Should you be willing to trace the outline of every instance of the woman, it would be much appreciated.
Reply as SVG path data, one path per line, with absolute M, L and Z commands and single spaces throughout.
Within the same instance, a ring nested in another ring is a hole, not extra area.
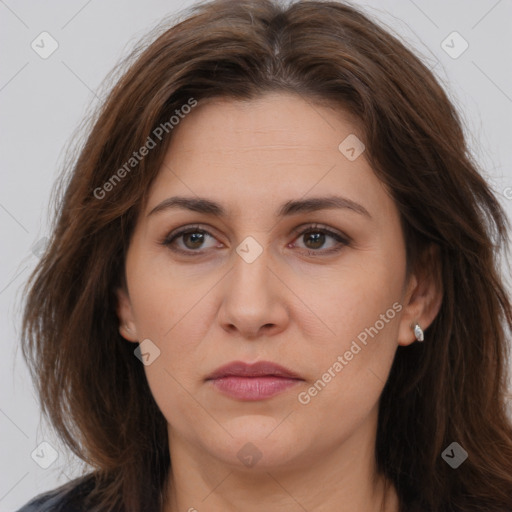
M 504 511 L 512 509 L 512 426 L 506 412 L 507 329 L 512 327 L 511 304 L 498 269 L 498 251 L 507 241 L 507 220 L 496 199 L 470 159 L 457 113 L 430 71 L 396 39 L 352 7 L 338 2 L 296 2 L 286 7 L 266 1 L 215 1 L 197 6 L 186 19 L 163 33 L 133 60 L 101 109 L 64 190 L 51 243 L 30 281 L 24 316 L 24 352 L 38 385 L 42 407 L 66 444 L 93 469 L 83 477 L 34 500 L 21 511 L 47 510 L 132 511 L 323 510 L 328 511 Z

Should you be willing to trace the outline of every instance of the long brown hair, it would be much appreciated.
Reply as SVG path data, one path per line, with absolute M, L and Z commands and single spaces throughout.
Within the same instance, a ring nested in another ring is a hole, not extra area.
M 156 511 L 162 504 L 162 490 L 171 470 L 166 423 L 151 394 L 142 366 L 133 353 L 133 346 L 119 335 L 115 289 L 124 284 L 124 258 L 137 217 L 146 200 L 148 189 L 159 170 L 172 133 L 171 117 L 185 105 L 209 97 L 252 99 L 272 90 L 298 94 L 312 103 L 327 101 L 354 115 L 361 124 L 367 158 L 378 177 L 388 186 L 400 211 L 406 244 L 408 269 L 435 264 L 424 256 L 429 245 L 435 244 L 444 294 L 440 312 L 427 330 L 428 342 L 399 348 L 381 398 L 376 453 L 379 469 L 397 488 L 402 510 L 503 512 L 512 509 L 512 426 L 506 410 L 507 337 L 512 329 L 512 307 L 499 270 L 499 253 L 508 246 L 507 218 L 469 153 L 457 112 L 428 68 L 396 38 L 352 6 L 340 2 L 298 1 L 285 6 L 269 0 L 221 0 L 195 5 L 181 22 L 161 32 L 150 45 L 138 48 L 125 63 L 126 69 L 96 115 L 70 174 L 66 173 L 56 210 L 52 240 L 28 283 L 23 322 L 23 352 L 37 385 L 43 410 L 70 449 L 95 469 L 88 477 L 93 489 L 89 511 Z M 453 470 L 440 455 L 454 440 L 467 451 L 468 459 Z M 125 166 L 161 125 L 168 127 L 158 144 L 134 165 Z

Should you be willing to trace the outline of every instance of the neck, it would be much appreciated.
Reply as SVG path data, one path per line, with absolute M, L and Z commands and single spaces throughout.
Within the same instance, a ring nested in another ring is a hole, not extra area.
M 398 512 L 399 508 L 396 491 L 383 476 L 378 474 L 374 455 L 375 439 L 363 424 L 348 440 L 337 447 L 299 456 L 291 463 L 280 466 L 267 466 L 257 464 L 251 468 L 242 467 L 222 461 L 172 431 L 169 435 L 172 465 L 163 512 L 201 512 L 205 510 L 212 512 L 233 512 L 241 510 L 248 512 L 294 510 L 306 510 L 322 512 Z

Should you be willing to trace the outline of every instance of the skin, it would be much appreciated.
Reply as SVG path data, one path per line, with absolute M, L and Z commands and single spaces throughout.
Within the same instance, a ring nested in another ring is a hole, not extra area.
M 160 349 L 160 356 L 144 368 L 153 396 L 167 421 L 173 470 L 167 486 L 172 496 L 165 501 L 164 511 L 311 511 L 320 512 L 399 511 L 395 489 L 384 492 L 384 478 L 377 473 L 374 456 L 379 400 L 397 347 L 416 341 L 411 326 L 416 321 L 426 330 L 439 310 L 442 294 L 429 277 L 416 271 L 406 277 L 405 245 L 396 204 L 363 155 L 350 162 L 337 147 L 350 134 L 359 134 L 356 121 L 340 109 L 311 103 L 294 94 L 272 93 L 248 102 L 216 98 L 201 102 L 175 129 L 165 161 L 150 190 L 146 207 L 136 225 L 126 259 L 127 289 L 118 290 L 120 331 L 129 342 L 149 339 Z M 212 371 L 231 361 L 274 361 L 298 373 L 305 380 L 271 398 L 254 403 L 224 396 L 204 380 Z M 382 318 L 395 302 L 402 306 L 350 361 L 305 405 L 298 400 L 349 348 L 358 335 Z M 370 217 L 347 208 L 301 213 L 280 219 L 274 214 L 285 201 L 337 193 L 365 207 Z M 147 216 L 157 204 L 174 195 L 206 197 L 222 204 L 230 213 L 226 218 L 182 209 L 169 209 Z M 176 253 L 161 243 L 169 233 L 198 224 L 210 234 L 199 240 L 184 235 L 173 245 L 197 256 Z M 259 243 L 263 252 L 249 264 L 235 250 L 248 235 Z M 251 468 L 243 464 L 236 454 L 249 441 L 262 456 Z M 350 238 L 348 245 L 315 231 L 299 235 L 314 222 Z M 325 250 L 340 246 L 339 252 L 327 254 Z

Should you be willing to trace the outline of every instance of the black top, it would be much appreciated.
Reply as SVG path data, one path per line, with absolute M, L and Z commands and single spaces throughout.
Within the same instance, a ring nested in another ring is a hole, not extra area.
M 87 512 L 84 506 L 84 499 L 93 488 L 93 480 L 88 476 L 76 479 L 48 492 L 46 492 L 35 497 L 16 512 Z

